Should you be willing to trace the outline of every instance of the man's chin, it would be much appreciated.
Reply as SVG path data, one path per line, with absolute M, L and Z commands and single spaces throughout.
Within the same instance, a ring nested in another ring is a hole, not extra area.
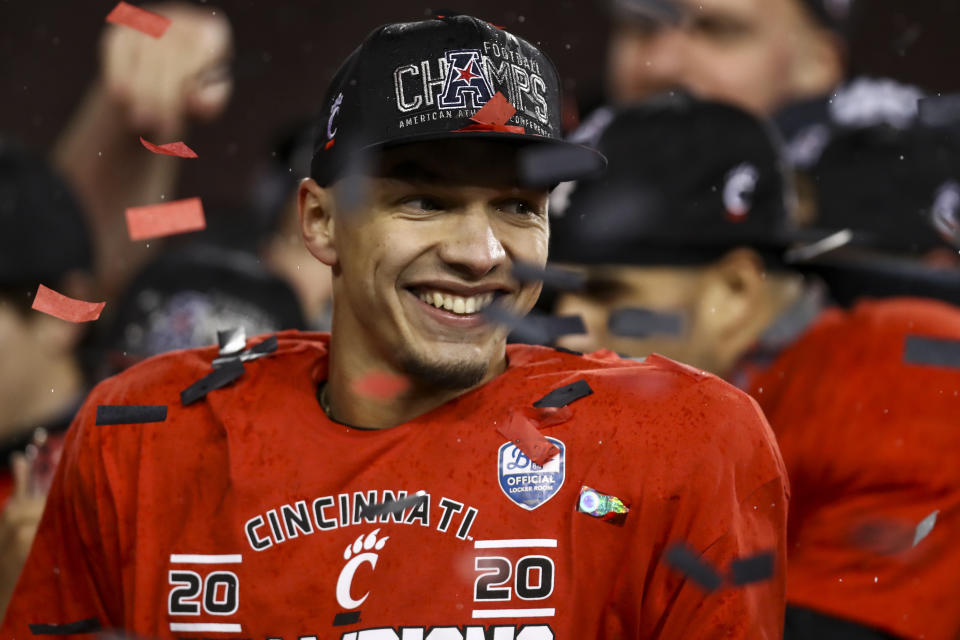
M 411 379 L 426 386 L 447 390 L 465 390 L 473 387 L 480 383 L 486 375 L 489 367 L 487 361 L 477 360 L 452 360 L 446 361 L 430 360 L 409 354 L 401 360 L 402 369 Z

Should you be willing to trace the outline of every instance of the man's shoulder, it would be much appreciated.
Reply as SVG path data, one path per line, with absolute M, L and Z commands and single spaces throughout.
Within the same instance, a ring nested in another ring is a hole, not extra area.
M 844 336 L 842 340 L 871 340 L 881 336 L 888 337 L 892 334 L 904 334 L 931 332 L 960 337 L 960 307 L 938 300 L 923 298 L 897 297 L 882 299 L 869 299 L 860 301 L 849 310 L 829 309 L 823 313 L 808 335 L 825 335 Z
M 626 358 L 606 349 L 587 354 L 561 349 L 517 345 L 510 351 L 513 374 L 524 378 L 531 375 L 553 375 L 557 377 L 570 377 L 580 374 L 604 387 L 608 393 L 637 398 L 662 397 L 686 393 L 694 389 L 708 395 L 749 398 L 744 393 L 711 373 L 673 360 L 658 354 L 652 354 L 644 358 Z
M 644 419 L 669 425 L 682 421 L 686 429 L 668 428 L 671 434 L 711 433 L 715 437 L 728 427 L 741 432 L 756 429 L 765 433 L 767 427 L 755 402 L 748 394 L 708 372 L 680 363 L 655 353 L 643 359 L 625 358 L 607 350 L 584 354 L 540 347 L 524 347 L 522 365 L 511 368 L 517 379 L 534 379 L 558 386 L 582 379 L 586 381 L 598 401 L 585 403 L 595 411 L 603 412 L 612 406 L 618 412 L 629 410 L 625 417 L 643 415 Z
M 179 403 L 179 393 L 225 364 L 225 360 L 217 361 L 220 356 L 218 346 L 210 346 L 169 352 L 151 357 L 99 383 L 90 396 L 98 398 L 126 398 L 125 403 L 143 403 L 153 397 L 166 404 L 176 399 Z M 257 336 L 247 340 L 244 350 L 231 357 L 248 363 L 257 362 L 258 380 L 265 375 L 281 376 L 290 366 L 292 358 L 320 360 L 327 355 L 329 340 L 328 334 L 304 332 L 290 330 L 274 334 Z M 250 379 L 240 375 L 235 384 L 246 384 Z

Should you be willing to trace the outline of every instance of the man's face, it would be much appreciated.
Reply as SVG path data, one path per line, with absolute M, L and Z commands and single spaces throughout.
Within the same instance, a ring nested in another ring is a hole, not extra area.
M 349 331 L 354 342 L 363 341 L 365 352 L 389 361 L 393 367 L 419 382 L 450 389 L 467 389 L 497 374 L 503 363 L 507 329 L 487 323 L 480 312 L 495 300 L 520 315 L 531 309 L 540 293 L 539 284 L 520 285 L 510 275 L 516 260 L 543 266 L 546 262 L 548 241 L 547 190 L 519 188 L 513 167 L 516 148 L 507 144 L 464 140 L 412 144 L 385 151 L 372 177 L 361 179 L 365 203 L 348 209 L 339 205 L 334 219 L 337 262 L 334 268 L 334 332 Z M 335 185 L 339 203 L 352 198 L 359 186 L 349 178 Z
M 795 73 L 802 38 L 809 37 L 809 19 L 797 0 L 676 0 L 683 6 L 685 15 L 680 25 L 672 26 L 637 20 L 623 20 L 616 26 L 609 48 L 608 85 L 615 102 L 631 102 L 668 90 L 683 88 L 701 97 L 735 104 L 761 115 L 768 115 L 788 101 L 796 98 Z
M 11 421 L 16 421 L 24 409 L 24 404 L 37 396 L 36 386 L 49 356 L 49 346 L 41 343 L 39 339 L 39 324 L 45 319 L 35 312 L 25 312 L 13 302 L 0 297 L 0 353 L 4 354 L 0 361 L 0 423 L 0 427 Z
M 645 357 L 652 353 L 658 353 L 686 363 L 705 368 L 711 358 L 703 352 L 710 350 L 709 342 L 701 339 L 703 327 L 697 326 L 697 302 L 700 290 L 700 268 L 614 266 L 595 270 L 593 277 L 617 284 L 603 288 L 602 292 L 563 294 L 557 302 L 556 315 L 582 315 L 588 334 L 564 336 L 557 341 L 560 346 L 584 352 L 589 352 L 604 348 L 633 357 Z M 608 325 L 611 314 L 618 309 L 639 309 L 680 317 L 682 328 L 679 334 L 656 334 L 640 337 L 628 337 L 611 332 Z

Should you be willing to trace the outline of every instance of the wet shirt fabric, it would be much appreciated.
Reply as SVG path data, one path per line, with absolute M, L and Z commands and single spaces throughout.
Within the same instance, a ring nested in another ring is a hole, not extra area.
M 960 309 L 933 300 L 891 299 L 862 302 L 850 311 L 835 309 L 824 312 L 813 328 L 781 355 L 773 366 L 753 381 L 750 392 L 758 399 L 777 436 L 791 480 L 792 492 L 789 520 L 788 603 L 913 639 L 954 640 L 960 636 L 960 524 L 960 443 L 956 420 L 960 409 L 960 364 L 935 366 L 917 363 L 908 353 L 907 341 L 932 338 L 960 341 Z M 935 511 L 937 521 L 926 537 L 921 537 Z
M 787 480 L 772 433 L 751 398 L 716 378 L 654 355 L 641 365 L 606 354 L 590 357 L 523 345 L 508 345 L 509 369 L 489 383 L 405 424 L 378 432 L 354 429 L 329 421 L 316 400 L 317 385 L 327 377 L 329 335 L 283 332 L 274 355 L 246 363 L 242 378 L 185 408 L 179 404 L 180 391 L 209 372 L 214 347 L 155 357 L 97 386 L 74 422 L 34 546 L 5 620 L 0 638 L 32 638 L 28 624 L 64 625 L 88 620 L 148 637 L 410 639 L 685 638 L 778 638 L 782 635 L 785 577 L 779 569 L 772 580 L 707 592 L 663 561 L 668 546 L 681 541 L 722 572 L 736 559 L 772 550 L 781 569 L 786 545 Z M 561 453 L 537 468 L 497 428 L 554 389 L 584 379 L 594 393 L 569 403 L 570 419 L 539 430 Z M 170 404 L 166 421 L 155 424 L 94 426 L 97 404 Z M 576 510 L 583 485 L 630 505 L 620 526 Z M 395 509 L 368 510 L 391 500 Z

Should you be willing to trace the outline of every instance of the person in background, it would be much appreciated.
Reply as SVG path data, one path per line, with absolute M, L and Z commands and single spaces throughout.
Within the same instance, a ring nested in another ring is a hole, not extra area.
M 770 116 L 789 103 L 829 94 L 845 77 L 846 55 L 842 31 L 851 14 L 853 0 L 611 0 L 613 27 L 608 49 L 607 78 L 608 97 L 612 104 L 628 104 L 667 91 L 682 89 L 703 98 L 731 103 L 759 115 Z
M 204 243 L 192 242 L 178 248 L 167 250 L 138 274 L 112 306 L 112 311 L 103 321 L 104 330 L 98 337 L 100 356 L 96 381 L 112 376 L 149 357 L 167 352 L 204 346 L 214 343 L 219 332 L 238 329 L 249 336 L 303 328 L 305 323 L 298 299 L 286 281 L 272 274 L 251 254 L 245 251 Z
M 273 149 L 268 160 L 259 166 L 254 182 L 251 199 L 256 218 L 261 221 L 264 229 L 263 240 L 257 250 L 267 268 L 290 284 L 300 300 L 309 329 L 319 331 L 330 331 L 332 316 L 332 274 L 330 268 L 310 255 L 299 232 L 296 193 L 300 181 L 309 174 L 314 128 L 309 121 L 293 122 L 277 134 Z
M 150 153 L 140 143 L 139 136 L 158 144 L 188 139 L 191 122 L 211 121 L 219 116 L 228 104 L 233 84 L 229 65 L 234 43 L 230 23 L 220 9 L 177 3 L 163 3 L 150 8 L 172 20 L 163 38 L 156 39 L 128 27 L 106 25 L 100 39 L 100 72 L 54 146 L 52 161 L 67 179 L 87 213 L 93 239 L 95 272 L 106 295 L 116 294 L 163 243 L 130 242 L 123 217 L 126 207 L 154 204 L 175 199 L 178 176 L 186 160 Z
M 817 301 L 822 293 L 798 274 L 785 268 L 779 257 L 791 228 L 790 212 L 795 203 L 772 129 L 767 123 L 727 104 L 699 100 L 685 94 L 673 94 L 621 109 L 593 143 L 611 159 L 606 176 L 594 181 L 582 181 L 561 187 L 552 196 L 551 261 L 586 268 L 592 285 L 583 291 L 562 293 L 554 302 L 557 315 L 582 315 L 587 333 L 565 336 L 557 344 L 586 353 L 604 347 L 633 356 L 645 356 L 654 351 L 669 354 L 702 369 L 724 374 L 772 320 L 788 308 Z M 611 309 L 641 307 L 651 314 L 651 331 L 641 326 L 624 333 L 610 330 Z
M 93 275 L 93 254 L 84 213 L 65 182 L 48 165 L 44 159 L 5 136 L 0 136 L 0 354 L 0 509 L 0 610 L 4 609 L 24 561 L 38 521 L 63 435 L 89 387 L 78 350 L 88 328 L 32 310 L 33 297 L 40 283 L 71 297 L 90 300 L 97 294 Z
M 788 487 L 772 434 L 752 399 L 726 383 L 664 358 L 639 364 L 610 357 L 586 358 L 539 347 L 506 344 L 506 329 L 482 314 L 494 304 L 517 316 L 531 310 L 541 283 L 514 278 L 513 266 L 547 262 L 549 186 L 533 186 L 520 169 L 536 150 L 563 153 L 577 169 L 553 172 L 559 182 L 597 171 L 605 161 L 595 151 L 561 142 L 560 76 L 547 57 L 530 43 L 477 17 L 447 17 L 381 26 L 371 33 L 336 73 L 321 111 L 311 173 L 297 191 L 302 234 L 313 256 L 332 267 L 335 304 L 331 334 L 282 334 L 265 357 L 215 369 L 215 348 L 188 350 L 153 358 L 97 386 L 74 421 L 37 538 L 0 633 L 3 638 L 26 636 L 32 623 L 112 628 L 146 636 L 170 636 L 186 630 L 229 629 L 252 637 L 329 635 L 352 636 L 442 635 L 451 637 L 594 638 L 706 637 L 780 639 L 782 619 Z M 165 421 L 103 428 L 94 425 L 95 408 L 116 403 L 166 406 Z M 436 59 L 448 59 L 446 93 L 413 94 L 431 87 L 399 73 Z M 524 88 L 494 69 L 521 60 L 532 82 Z M 696 570 L 700 554 L 718 567 L 705 589 Z M 404 383 L 387 394 L 369 387 L 385 377 Z M 737 572 L 760 557 L 763 571 Z M 707 594 L 722 583 L 729 568 L 731 588 Z M 536 426 L 550 420 L 549 441 Z M 510 425 L 526 431 L 522 439 L 510 435 Z
M 955 425 L 960 363 L 950 356 L 960 345 L 960 275 L 955 266 L 960 197 L 960 143 L 946 131 L 915 122 L 901 129 L 886 124 L 838 129 L 814 168 L 814 216 L 808 229 L 793 229 L 788 182 L 773 137 L 761 135 L 763 125 L 741 113 L 738 119 L 714 105 L 673 98 L 621 110 L 601 134 L 597 146 L 610 160 L 607 177 L 577 183 L 558 208 L 551 245 L 553 260 L 587 270 L 592 288 L 559 296 L 557 313 L 583 315 L 590 335 L 563 337 L 561 346 L 587 350 L 606 347 L 637 357 L 655 352 L 684 358 L 751 391 L 769 418 L 785 456 L 793 493 L 789 517 L 787 638 L 896 638 L 954 640 L 960 632 L 958 526 L 960 468 L 947 462 L 959 454 Z M 830 307 L 831 296 L 845 307 Z

